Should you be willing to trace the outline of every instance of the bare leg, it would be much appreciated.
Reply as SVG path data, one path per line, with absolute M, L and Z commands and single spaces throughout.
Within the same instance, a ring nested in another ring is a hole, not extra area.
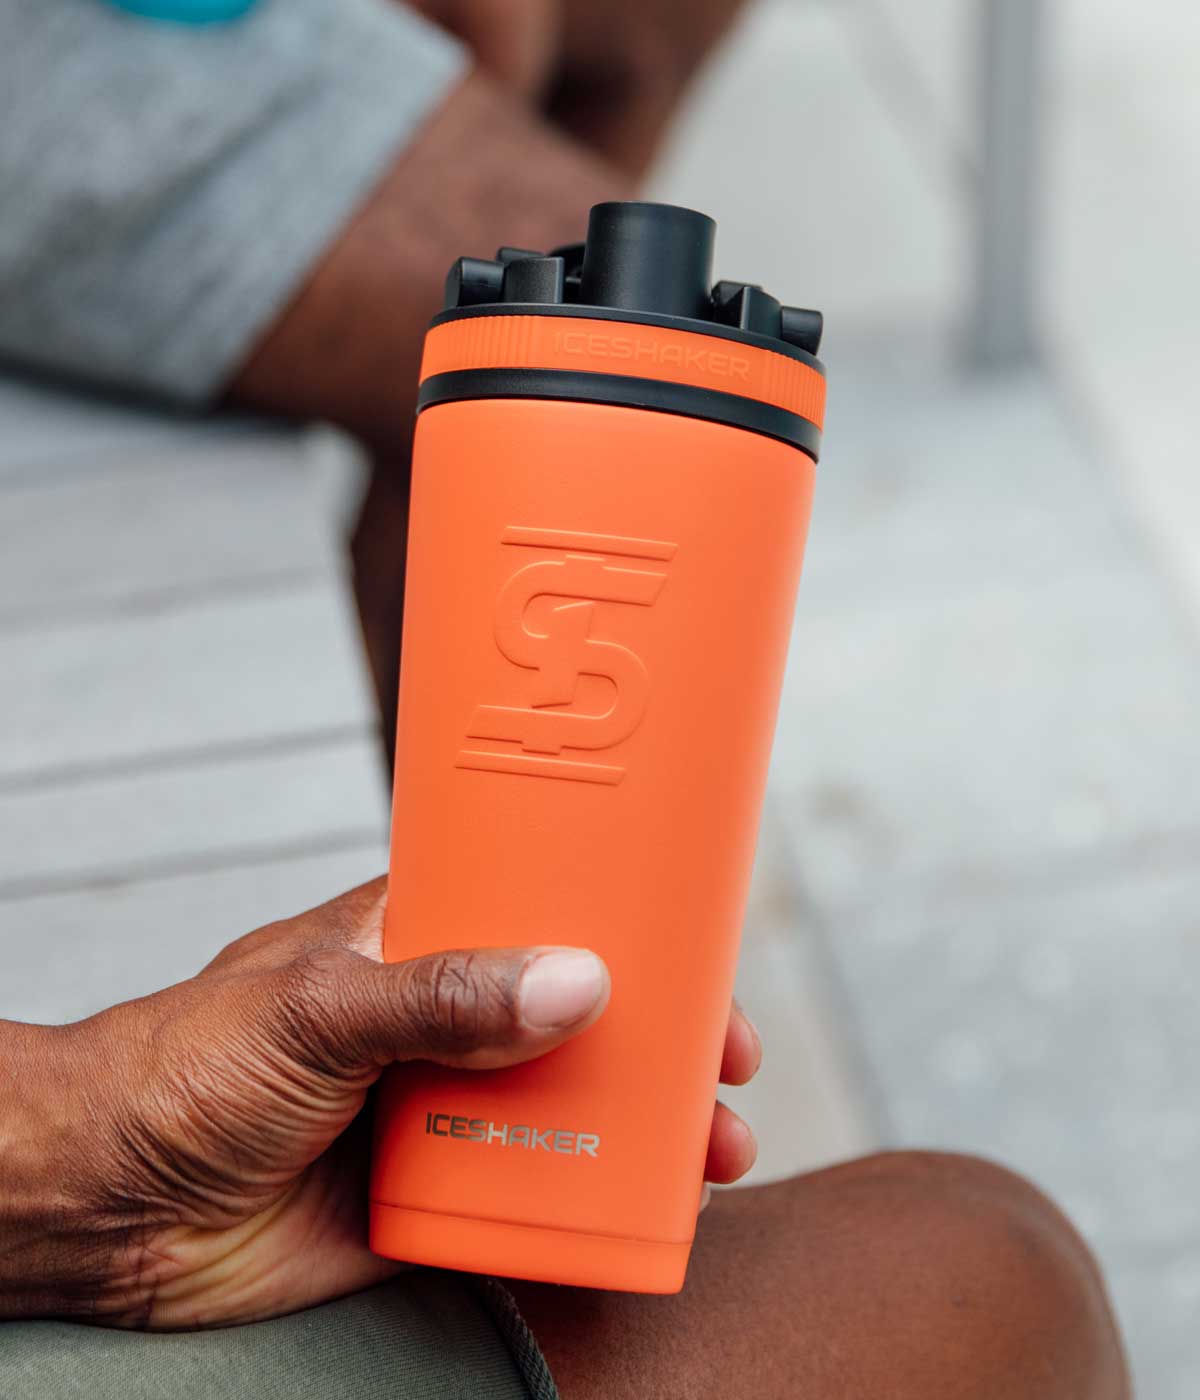
M 979 1160 L 945 1155 L 900 1153 L 878 1156 L 772 1186 L 718 1193 L 701 1220 L 687 1286 L 677 1298 L 650 1298 L 515 1282 L 514 1289 L 567 1400 L 701 1400 L 750 1395 L 764 1400 L 1129 1400 L 1129 1384 L 1120 1342 L 1095 1262 L 1069 1224 L 1047 1199 L 1020 1178 Z

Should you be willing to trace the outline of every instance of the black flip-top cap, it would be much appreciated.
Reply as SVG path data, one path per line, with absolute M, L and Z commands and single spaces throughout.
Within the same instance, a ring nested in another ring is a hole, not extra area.
M 501 247 L 494 261 L 460 257 L 447 278 L 444 316 L 514 313 L 532 307 L 540 314 L 570 314 L 668 324 L 759 344 L 769 340 L 795 357 L 806 357 L 816 368 L 823 323 L 818 311 L 785 306 L 755 283 L 723 280 L 713 285 L 712 272 L 716 225 L 707 215 L 687 208 L 650 202 L 601 202 L 591 209 L 586 242 L 562 247 L 545 254 L 519 248 Z
M 460 257 L 447 278 L 445 308 L 432 325 L 483 317 L 542 318 L 583 321 L 583 336 L 533 334 L 530 324 L 485 328 L 481 339 L 465 338 L 483 352 L 481 364 L 428 374 L 418 392 L 418 410 L 464 399 L 523 398 L 607 404 L 688 416 L 755 432 L 798 448 L 816 462 L 820 445 L 820 395 L 809 396 L 801 376 L 786 375 L 774 389 L 764 388 L 780 366 L 772 359 L 759 365 L 766 373 L 755 384 L 744 382 L 752 360 L 735 352 L 737 344 L 767 350 L 825 374 L 817 355 L 823 323 L 818 311 L 786 306 L 756 283 L 711 279 L 716 225 L 708 216 L 687 208 L 644 202 L 607 202 L 591 209 L 586 241 L 542 252 L 502 246 L 493 261 Z M 709 383 L 691 382 L 687 374 L 660 376 L 641 367 L 647 351 L 654 364 L 682 365 L 685 349 L 688 362 L 708 366 Z M 638 325 L 679 331 L 678 343 L 636 333 Z M 604 321 L 625 328 L 612 337 L 604 334 Z M 588 355 L 587 368 L 576 368 L 578 354 Z
M 580 301 L 585 304 L 699 319 L 708 315 L 716 225 L 707 215 L 685 208 L 661 204 L 629 201 L 601 203 L 591 208 L 580 281 Z

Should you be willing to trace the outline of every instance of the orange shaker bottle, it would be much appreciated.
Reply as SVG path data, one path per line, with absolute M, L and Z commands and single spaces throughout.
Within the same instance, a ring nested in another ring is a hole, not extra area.
M 410 1063 L 386 1074 L 379 1099 L 371 1194 L 371 1247 L 416 1263 L 596 1287 L 672 1293 L 682 1286 L 693 1235 L 740 934 L 809 513 L 824 402 L 819 313 L 785 307 L 757 286 L 710 280 L 715 224 L 692 210 L 645 203 L 604 203 L 592 209 L 586 244 L 545 256 L 503 248 L 495 261 L 460 259 L 425 344 L 415 444 L 385 956 L 394 961 L 448 948 L 571 942 L 597 951 L 611 969 L 611 1002 L 597 1024 L 543 1059 L 483 1073 Z

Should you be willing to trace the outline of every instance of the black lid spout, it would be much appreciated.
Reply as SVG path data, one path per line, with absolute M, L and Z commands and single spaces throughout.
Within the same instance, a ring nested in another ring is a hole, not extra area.
M 709 315 L 715 228 L 714 220 L 699 212 L 675 206 L 643 202 L 609 202 L 596 205 L 591 210 L 581 276 L 580 301 L 586 304 L 692 318 L 705 318 Z

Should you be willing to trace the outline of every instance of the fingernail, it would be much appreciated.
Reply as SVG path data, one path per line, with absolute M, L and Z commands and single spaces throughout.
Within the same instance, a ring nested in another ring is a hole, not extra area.
M 571 1025 L 591 1011 L 605 990 L 607 977 L 604 965 L 596 955 L 584 950 L 563 950 L 538 955 L 527 967 L 522 975 L 519 992 L 520 1015 L 526 1024 L 537 1029 L 548 1029 Z
M 710 1185 L 705 1183 L 702 1188 L 699 1206 L 699 1213 L 703 1212 L 711 1202 L 712 1196 L 712 1190 Z

